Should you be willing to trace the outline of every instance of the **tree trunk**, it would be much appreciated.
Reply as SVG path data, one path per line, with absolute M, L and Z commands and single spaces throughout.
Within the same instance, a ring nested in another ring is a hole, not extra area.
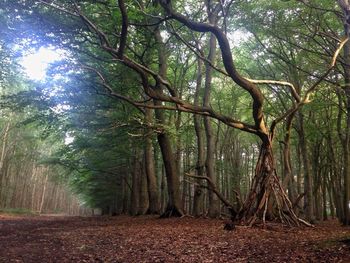
M 298 116 L 299 124 L 299 141 L 301 150 L 302 160 L 304 172 L 304 192 L 306 193 L 304 199 L 304 206 L 306 213 L 306 219 L 312 222 L 315 218 L 314 219 L 313 190 L 312 177 L 310 163 L 308 153 L 307 143 L 306 141 L 304 127 L 304 117 L 303 115 L 300 111 Z
M 164 165 L 167 182 L 168 192 L 168 203 L 166 208 L 161 217 L 181 216 L 184 215 L 181 204 L 181 199 L 179 185 L 180 187 L 179 176 L 176 172 L 176 163 L 169 136 L 164 128 L 166 124 L 164 113 L 164 110 L 159 109 L 155 109 L 155 114 L 157 123 L 161 126 L 163 130 L 157 133 L 157 139 L 159 144 Z M 154 32 L 155 37 L 158 48 L 159 71 L 159 75 L 165 79 L 166 79 L 166 73 L 167 69 L 166 58 L 164 47 L 164 43 L 163 43 L 159 28 L 157 28 Z M 161 84 L 155 86 L 155 91 L 159 93 L 164 93 Z M 154 106 L 161 106 L 162 102 L 158 100 L 154 100 Z
M 291 130 L 292 122 L 294 118 L 295 114 L 291 114 L 293 115 L 288 116 L 286 121 L 285 134 L 284 140 L 283 143 L 283 164 L 284 176 L 283 185 L 284 189 L 288 188 L 289 196 L 292 201 L 296 200 L 297 193 L 294 184 L 294 177 L 292 172 L 291 161 L 290 139 L 291 135 Z
M 7 143 L 10 127 L 10 123 L 9 121 L 6 125 L 3 135 L 2 142 L 2 147 L 0 159 L 0 180 L 2 177 L 2 172 L 4 164 L 7 148 Z
M 344 165 L 343 166 L 344 190 L 343 207 L 344 213 L 344 217 L 342 221 L 344 225 L 350 225 L 350 63 L 350 47 L 350 42 L 348 41 L 345 45 L 344 50 L 345 56 L 345 83 L 344 90 L 346 99 L 346 119 L 344 140 L 342 144 L 343 146 Z M 350 36 L 349 32 L 347 32 L 347 36 Z M 347 24 L 348 28 L 350 25 Z
M 204 117 L 204 122 L 206 138 L 207 145 L 206 154 L 206 159 L 205 164 L 207 177 L 208 177 L 215 183 L 217 183 L 217 175 L 215 172 L 215 140 L 212 127 L 211 126 L 211 117 Z M 212 83 L 212 78 L 213 70 L 210 64 L 206 62 L 205 87 L 203 102 L 203 106 L 210 107 L 210 102 Z M 219 204 L 219 200 L 213 191 L 209 190 L 209 204 L 208 215 L 213 218 L 220 216 Z M 208 61 L 214 64 L 216 55 L 216 40 L 215 35 L 211 34 L 209 42 L 209 50 Z
M 145 215 L 148 210 L 149 204 L 148 193 L 147 176 L 145 170 L 145 162 L 143 162 L 144 166 L 143 164 L 140 175 L 140 187 L 139 202 L 138 215 Z
M 238 219 L 251 226 L 256 223 L 257 220 L 261 220 L 264 225 L 266 220 L 272 220 L 276 219 L 281 222 L 290 225 L 299 225 L 300 220 L 293 211 L 291 203 L 283 189 L 280 183 L 276 172 L 272 149 L 272 145 L 270 139 L 266 138 L 263 142 L 261 147 L 257 165 L 256 164 L 255 174 L 250 191 L 246 200 L 243 205 L 242 209 L 238 215 Z M 268 208 L 270 207 L 270 202 L 274 203 L 273 209 Z
M 344 91 L 345 95 L 346 115 L 346 125 L 342 141 L 343 149 L 344 164 L 343 169 L 344 187 L 343 204 L 344 216 L 342 219 L 342 223 L 345 225 L 350 225 L 350 162 L 350 42 L 348 41 L 344 47 L 344 56 L 342 65 L 344 70 Z M 338 1 L 339 4 L 343 11 L 344 15 L 344 21 L 343 19 L 345 37 L 350 37 L 350 5 L 348 1 Z
M 140 162 L 138 154 L 135 151 L 135 154 L 133 164 L 132 178 L 131 187 L 131 193 L 130 214 L 134 216 L 138 214 L 139 207 L 140 193 L 140 171 L 141 167 L 140 166 Z
M 161 191 L 161 204 L 160 211 L 163 213 L 165 211 L 166 207 L 166 201 L 167 203 L 166 194 L 166 183 L 164 167 L 162 165 L 161 170 L 161 181 L 160 185 Z
M 197 150 L 196 173 L 197 176 L 204 176 L 204 161 L 205 155 L 204 144 L 203 131 L 201 125 L 201 121 L 202 117 L 198 115 L 194 114 L 194 126 L 196 135 L 197 143 Z M 201 215 L 201 204 L 202 188 L 200 184 L 202 180 L 197 179 L 197 184 L 195 184 L 194 192 L 193 205 L 193 215 L 197 217 Z M 197 73 L 196 88 L 194 102 L 195 106 L 199 104 L 199 97 L 202 84 L 202 68 L 203 62 L 198 58 L 197 65 Z
M 168 196 L 168 203 L 166 208 L 161 217 L 182 216 L 183 214 L 181 203 L 181 198 L 179 188 L 179 179 L 176 173 L 175 161 L 172 150 L 170 140 L 167 135 L 162 133 L 157 136 L 161 151 L 164 165 L 167 182 Z
M 149 203 L 147 214 L 159 214 L 160 210 L 159 194 L 157 184 L 157 180 L 155 170 L 152 139 L 150 136 L 146 136 L 145 154 L 144 152 L 145 160 L 145 170 L 147 178 L 148 195 Z M 146 109 L 146 115 L 145 119 L 147 123 L 150 123 L 152 119 L 152 112 L 150 109 Z
M 122 202 L 122 206 L 121 213 L 123 214 L 127 214 L 128 212 L 128 203 L 129 189 L 128 178 L 124 177 L 122 183 L 122 195 L 123 199 Z
M 47 169 L 45 169 L 46 174 L 44 182 L 42 194 L 39 208 L 39 212 L 40 214 L 42 213 L 45 199 L 47 184 L 49 174 L 49 170 Z
M 6 193 L 5 177 L 6 173 L 7 165 L 5 165 L 5 161 L 7 153 L 7 146 L 10 127 L 10 122 L 8 122 L 5 127 L 4 130 L 3 134 L 1 151 L 0 160 L 0 207 L 3 203 L 2 200 L 2 196 L 7 194 Z

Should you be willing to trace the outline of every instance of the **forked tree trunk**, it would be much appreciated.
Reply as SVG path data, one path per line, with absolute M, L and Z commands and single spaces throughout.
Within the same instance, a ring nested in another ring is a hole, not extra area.
M 256 167 L 251 189 L 245 202 L 238 215 L 238 219 L 242 222 L 251 226 L 256 223 L 262 222 L 264 225 L 266 220 L 275 220 L 291 226 L 299 225 L 302 222 L 307 223 L 297 217 L 292 208 L 292 204 L 282 187 L 276 172 L 271 142 L 270 140 L 266 140 L 261 147 L 258 161 Z

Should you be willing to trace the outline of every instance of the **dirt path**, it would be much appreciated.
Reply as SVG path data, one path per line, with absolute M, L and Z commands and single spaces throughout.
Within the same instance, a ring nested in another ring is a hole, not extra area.
M 133 218 L 124 216 L 111 218 L 105 217 L 86 218 L 76 217 L 13 217 L 0 215 L 0 262 L 157 262 L 280 262 L 350 262 L 350 228 L 341 227 L 334 221 L 319 225 L 314 229 L 293 229 L 274 226 L 267 230 L 254 228 L 239 227 L 233 232 L 224 231 L 222 221 L 218 220 L 184 218 L 180 219 L 158 219 L 154 217 L 139 217 Z

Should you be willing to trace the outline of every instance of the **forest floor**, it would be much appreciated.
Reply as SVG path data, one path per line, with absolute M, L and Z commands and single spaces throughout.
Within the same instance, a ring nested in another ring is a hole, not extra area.
M 238 226 L 234 231 L 224 231 L 222 220 L 184 218 L 172 219 L 159 219 L 151 216 L 131 217 L 124 216 L 112 217 L 68 217 L 46 216 L 16 216 L 0 215 L 0 262 L 147 262 L 272 262 L 350 262 L 350 228 L 340 226 L 336 220 L 318 224 L 315 228 L 288 228 L 277 225 L 271 225 L 267 229 Z

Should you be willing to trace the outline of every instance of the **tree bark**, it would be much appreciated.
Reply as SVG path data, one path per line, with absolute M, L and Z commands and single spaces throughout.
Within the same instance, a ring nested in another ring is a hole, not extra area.
M 346 113 L 346 120 L 345 129 L 342 142 L 343 148 L 343 154 L 344 160 L 343 173 L 344 187 L 343 204 L 344 216 L 341 222 L 345 225 L 350 225 L 350 42 L 348 41 L 344 47 L 344 63 L 342 64 L 344 71 L 344 86 Z M 344 18 L 343 23 L 345 36 L 350 37 L 350 6 L 349 1 L 342 1 L 338 0 L 338 3 L 342 9 L 344 14 Z
M 160 210 L 159 192 L 158 191 L 157 180 L 155 170 L 152 139 L 150 136 L 146 136 L 145 154 L 144 152 L 145 160 L 145 170 L 147 178 L 148 195 L 149 201 L 149 205 L 148 209 L 147 214 L 159 214 Z M 146 109 L 145 113 L 145 117 L 146 123 L 150 123 L 152 119 L 152 113 L 151 109 Z
M 204 123 L 206 138 L 206 158 L 205 165 L 207 177 L 209 177 L 217 185 L 217 175 L 215 171 L 215 138 L 213 133 L 213 129 L 211 125 L 211 117 L 204 117 Z M 205 75 L 205 85 L 203 101 L 203 107 L 210 107 L 212 83 L 213 70 L 211 65 L 215 64 L 216 52 L 216 40 L 215 35 L 211 33 L 209 40 L 209 53 L 207 58 L 208 62 L 205 64 L 206 68 Z M 208 192 L 209 202 L 209 206 L 208 213 L 209 217 L 214 218 L 220 216 L 219 200 L 214 192 L 209 188 L 209 194 Z M 209 22 L 215 25 L 216 21 L 216 15 L 211 11 L 209 11 L 210 7 L 207 7 L 208 10 Z
M 343 171 L 344 185 L 344 198 L 343 202 L 344 212 L 344 219 L 342 220 L 344 225 L 350 225 L 350 42 L 347 42 L 344 47 L 344 59 L 345 63 L 344 63 L 345 83 L 344 87 L 346 106 L 346 116 L 345 133 L 343 145 L 344 167 Z M 350 35 L 350 26 L 347 22 L 345 26 L 346 35 L 349 37 Z M 350 12 L 348 9 L 346 13 L 348 19 L 350 16 Z M 350 8 L 350 6 L 347 7 Z
M 43 210 L 45 198 L 46 193 L 47 183 L 49 175 L 49 169 L 45 169 L 46 174 L 44 182 L 42 194 L 39 208 L 39 213 L 41 214 Z
M 285 135 L 283 143 L 283 162 L 284 178 L 283 185 L 284 189 L 288 189 L 290 199 L 294 201 L 295 200 L 297 195 L 296 190 L 294 184 L 294 177 L 292 172 L 291 159 L 290 139 L 291 135 L 292 122 L 294 118 L 295 114 L 291 114 L 293 115 L 288 116 L 286 120 L 285 129 Z
M 157 139 L 159 144 L 164 165 L 167 182 L 168 192 L 168 203 L 166 208 L 161 217 L 181 216 L 184 215 L 182 208 L 181 201 L 179 176 L 176 172 L 176 163 L 169 136 L 164 128 L 166 122 L 164 114 L 164 110 L 159 109 L 155 109 L 155 114 L 157 123 L 162 127 L 162 131 L 158 132 Z M 158 27 L 154 32 L 156 42 L 158 46 L 159 74 L 161 77 L 166 78 L 166 73 L 167 69 L 166 58 L 163 41 Z M 162 86 L 159 82 L 159 84 L 155 86 L 155 91 L 159 93 L 163 92 Z M 162 102 L 158 100 L 154 100 L 154 105 L 161 106 Z
M 141 170 L 139 157 L 136 149 L 133 164 L 132 176 L 131 185 L 131 196 L 130 211 L 129 209 L 130 214 L 134 216 L 138 214 L 139 210 L 140 190 L 140 174 Z
M 205 153 L 204 144 L 203 131 L 201 125 L 201 121 L 202 117 L 198 115 L 194 114 L 193 116 L 194 120 L 194 125 L 197 143 L 197 152 L 196 171 L 196 175 L 202 177 L 204 174 Z M 197 217 L 201 215 L 201 197 L 203 193 L 201 185 L 200 186 L 201 179 L 196 179 L 198 184 L 195 184 L 194 192 L 193 205 L 193 215 Z M 196 86 L 194 102 L 195 105 L 198 105 L 199 103 L 200 92 L 202 84 L 202 69 L 203 63 L 199 58 L 197 61 L 197 73 Z
M 306 141 L 304 127 L 304 117 L 301 111 L 298 115 L 299 127 L 299 132 L 298 130 L 299 138 L 299 142 L 301 150 L 302 161 L 303 165 L 304 177 L 304 192 L 306 193 L 304 199 L 304 208 L 306 212 L 306 217 L 310 222 L 314 221 L 315 217 L 314 213 L 313 194 L 313 189 L 312 176 L 309 158 L 308 153 L 307 143 Z

